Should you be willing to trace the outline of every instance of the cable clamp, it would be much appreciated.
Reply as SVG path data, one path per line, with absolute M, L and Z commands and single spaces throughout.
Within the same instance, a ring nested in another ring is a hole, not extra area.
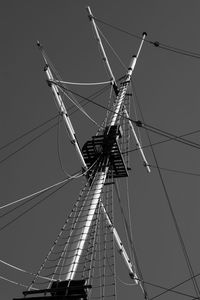
M 49 87 L 52 87 L 52 82 L 51 81 L 47 79 L 46 81 Z
M 161 44 L 157 41 L 153 42 L 151 42 L 155 47 L 159 47 L 160 45 Z
M 137 121 L 135 121 L 136 126 L 141 127 L 143 127 L 143 123 L 139 120 Z
M 48 64 L 45 64 L 44 69 L 45 73 L 49 67 Z

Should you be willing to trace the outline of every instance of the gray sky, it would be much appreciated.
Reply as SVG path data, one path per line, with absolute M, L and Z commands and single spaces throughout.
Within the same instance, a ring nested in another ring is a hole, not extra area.
M 194 0 L 188 1 L 184 0 L 166 1 L 161 0 L 87 1 L 54 1 L 50 0 L 36 1 L 13 1 L 7 0 L 0 3 L 0 33 L 1 39 L 0 74 L 1 90 L 0 107 L 0 146 L 56 114 L 56 108 L 50 91 L 46 83 L 41 56 L 36 46 L 36 40 L 40 40 L 63 79 L 71 81 L 103 81 L 108 79 L 100 57 L 85 8 L 88 4 L 96 16 L 112 24 L 139 35 L 146 30 L 149 39 L 200 53 L 199 24 L 200 1 Z M 200 129 L 199 119 L 200 101 L 199 78 L 200 60 L 176 54 L 145 44 L 135 70 L 134 81 L 137 94 L 145 119 L 146 123 L 178 135 Z M 180 247 L 169 210 L 157 171 L 153 169 L 151 175 L 147 175 L 137 152 L 132 152 L 131 157 L 132 172 L 130 176 L 132 216 L 135 243 L 145 281 L 167 287 L 174 285 L 188 278 L 188 271 Z M 1 242 L 0 259 L 33 272 L 37 271 L 78 195 L 82 180 L 74 182 L 1 232 Z M 1 191 L 1 204 L 8 203 L 56 182 L 64 177 L 59 165 L 57 151 L 56 130 L 53 130 L 28 147 L 0 165 Z M 163 171 L 163 176 L 195 273 L 200 273 L 199 257 L 200 249 L 198 230 L 200 224 L 199 213 L 200 209 L 199 198 L 200 190 L 199 177 L 172 173 Z M 199 150 L 172 141 L 155 147 L 155 152 L 160 166 L 196 173 L 200 173 L 199 160 Z M 132 54 L 136 53 L 139 44 L 138 40 L 98 23 L 101 29 L 123 61 L 127 65 Z M 79 162 L 70 143 L 62 131 L 63 140 L 61 149 L 63 162 L 67 171 L 72 174 L 80 169 Z M 73 115 L 72 120 L 81 145 L 96 132 L 95 126 L 78 113 Z M 21 296 L 22 289 L 0 280 L 0 293 L 2 299 L 7 300 Z M 138 287 L 124 286 L 118 281 L 118 300 L 126 295 L 126 299 L 144 299 Z M 28 282 L 28 277 L 1 265 L 0 275 L 21 282 Z M 103 119 L 104 111 L 89 104 L 86 109 L 99 123 Z M 109 50 L 108 52 L 116 77 L 124 75 L 124 70 Z M 125 269 L 121 266 L 119 256 L 117 262 L 118 275 L 124 282 L 130 282 Z M 23 144 L 19 143 L 0 152 L 0 160 Z M 191 284 L 187 284 L 178 290 L 195 296 Z M 186 299 L 186 297 L 168 293 L 159 299 Z M 162 290 L 147 286 L 150 298 Z M 86 96 L 94 92 L 94 88 L 85 90 L 81 88 L 76 90 Z M 151 164 L 155 164 L 149 147 L 145 152 Z M 10 218 L 2 218 L 1 227 L 18 214 L 14 213 Z M 120 216 L 116 216 L 118 231 L 124 236 L 119 220 Z M 199 143 L 199 133 L 187 138 Z M 162 137 L 151 133 L 152 141 L 160 141 Z M 148 143 L 145 133 L 141 131 L 143 143 Z M 108 101 L 103 97 L 98 99 L 103 105 Z

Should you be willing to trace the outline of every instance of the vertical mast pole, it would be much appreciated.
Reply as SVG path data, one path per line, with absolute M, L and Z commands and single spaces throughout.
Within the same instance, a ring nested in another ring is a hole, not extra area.
M 102 162 L 102 166 L 97 171 L 93 178 L 93 180 L 89 194 L 88 193 L 87 204 L 88 210 L 84 209 L 80 213 L 70 241 L 67 251 L 69 254 L 69 256 L 65 258 L 60 278 L 60 280 L 74 280 L 78 266 L 87 238 L 97 206 L 100 202 L 100 200 L 106 178 L 108 173 L 109 167 L 109 159 L 110 151 L 112 151 L 112 146 L 107 153 L 103 153 Z M 114 112 L 111 117 L 108 123 L 110 128 L 116 125 L 120 117 L 120 110 L 122 109 L 123 103 L 133 70 L 136 62 L 134 56 L 131 60 L 125 79 L 121 84 L 114 106 Z M 110 134 L 107 130 L 106 135 Z M 115 237 L 117 240 L 117 235 Z
M 38 41 L 37 44 L 39 48 L 41 51 L 43 58 L 45 62 L 45 66 L 44 70 L 46 74 L 48 81 L 49 86 L 50 86 L 55 98 L 59 111 L 60 112 L 62 116 L 68 132 L 70 139 L 71 143 L 74 145 L 79 158 L 82 166 L 84 170 L 87 170 L 87 166 L 85 162 L 79 145 L 77 140 L 73 126 L 69 117 L 66 109 L 61 96 L 59 92 L 58 87 L 53 83 L 54 81 L 53 75 L 47 61 L 43 48 Z

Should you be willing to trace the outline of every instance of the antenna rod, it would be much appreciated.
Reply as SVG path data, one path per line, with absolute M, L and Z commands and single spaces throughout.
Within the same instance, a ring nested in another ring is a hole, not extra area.
M 59 111 L 62 116 L 68 132 L 70 139 L 71 143 L 74 145 L 79 158 L 82 166 L 84 170 L 87 170 L 87 166 L 84 159 L 77 139 L 75 133 L 74 129 L 68 114 L 61 96 L 59 92 L 58 88 L 54 82 L 54 78 L 48 63 L 48 61 L 43 48 L 39 42 L 38 40 L 37 44 L 42 54 L 43 58 L 45 62 L 45 66 L 44 70 L 48 79 L 48 85 L 50 86 L 55 98 Z

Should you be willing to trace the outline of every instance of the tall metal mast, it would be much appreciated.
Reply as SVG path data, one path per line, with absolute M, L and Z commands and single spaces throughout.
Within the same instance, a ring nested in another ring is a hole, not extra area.
M 69 286 L 71 281 L 74 281 L 79 264 L 87 239 L 90 228 L 98 205 L 101 205 L 101 208 L 106 217 L 107 222 L 114 235 L 115 240 L 127 266 L 128 267 L 130 276 L 138 283 L 138 278 L 133 266 L 130 261 L 117 232 L 106 212 L 101 199 L 103 188 L 106 180 L 112 172 L 114 178 L 128 176 L 126 167 L 118 144 L 118 140 L 121 136 L 120 122 L 124 109 L 124 101 L 136 63 L 146 35 L 144 34 L 136 56 L 132 56 L 128 69 L 123 81 L 120 84 L 119 89 L 117 86 L 116 81 L 111 69 L 98 33 L 97 27 L 91 14 L 91 10 L 88 8 L 93 25 L 99 42 L 102 55 L 109 73 L 111 76 L 112 83 L 116 94 L 116 98 L 113 105 L 113 111 L 101 136 L 93 137 L 92 144 L 93 149 L 91 146 L 91 141 L 86 142 L 81 152 L 75 133 L 75 132 L 63 102 L 46 57 L 42 47 L 38 42 L 38 44 L 46 64 L 45 68 L 45 72 L 47 76 L 49 86 L 50 86 L 54 95 L 56 102 L 67 128 L 70 139 L 76 150 L 80 159 L 82 166 L 85 170 L 93 168 L 93 173 L 90 177 L 90 188 L 87 197 L 87 203 L 88 209 L 84 209 L 79 212 L 78 221 L 74 226 L 72 235 L 71 235 L 67 250 L 71 255 L 64 258 L 63 267 L 60 273 L 59 281 L 62 283 L 67 281 Z M 95 158 L 96 149 L 97 145 L 100 150 L 97 156 Z M 94 165 L 97 159 L 98 164 Z M 142 159 L 145 159 L 144 154 Z M 25 292 L 27 294 L 32 292 Z
M 60 111 L 66 126 L 70 139 L 76 150 L 83 168 L 85 170 L 87 170 L 87 166 L 84 159 L 77 140 L 73 126 L 69 117 L 61 96 L 60 94 L 49 65 L 43 48 L 38 41 L 38 46 L 42 53 L 43 58 L 45 62 L 45 66 L 44 70 L 47 76 L 49 86 L 50 86 L 55 98 L 59 111 Z M 105 216 L 108 226 L 113 233 L 115 242 L 119 252 L 121 256 L 122 256 L 129 271 L 130 276 L 136 280 L 137 276 L 135 272 L 135 270 L 130 260 L 121 240 L 118 234 L 116 229 L 112 223 L 104 207 L 103 202 L 100 202 L 101 208 Z M 118 88 L 115 83 L 115 79 L 113 74 L 112 76 L 112 83 L 116 88 L 118 94 Z M 108 67 L 109 65 L 109 61 L 108 63 L 107 57 L 106 59 L 107 63 Z M 69 264 L 72 263 L 67 261 L 65 264 Z M 80 232 L 76 232 L 76 237 L 79 233 Z M 115 118 L 117 117 L 117 114 L 114 114 Z M 104 55 L 106 56 L 105 51 L 103 51 Z M 110 67 L 109 70 L 112 72 Z M 133 60 L 135 60 L 134 57 Z M 92 213 L 93 215 L 93 210 Z
M 114 103 L 113 113 L 108 121 L 108 125 L 105 129 L 101 140 L 100 142 L 98 137 L 98 142 L 102 148 L 101 155 L 101 160 L 94 176 L 87 202 L 89 206 L 88 211 L 84 210 L 80 215 L 79 219 L 81 224 L 77 224 L 76 228 L 74 230 L 74 234 L 75 238 L 71 240 L 68 249 L 70 253 L 70 257 L 67 257 L 64 264 L 65 265 L 63 273 L 67 275 L 61 275 L 60 280 L 70 280 L 74 279 L 81 255 L 83 251 L 84 247 L 93 217 L 101 196 L 105 181 L 107 177 L 109 171 L 110 165 L 110 158 L 112 155 L 112 162 L 115 166 L 116 170 L 118 167 L 118 174 L 116 174 L 116 177 L 126 176 L 126 168 L 119 150 L 117 147 L 117 141 L 120 135 L 119 124 L 121 116 L 121 111 L 123 107 L 123 103 L 130 81 L 135 65 L 136 61 L 136 57 L 134 55 L 132 58 L 127 72 L 125 78 L 120 85 L 117 97 Z M 113 158 L 118 155 L 118 162 Z M 81 236 L 81 240 L 76 238 L 77 236 Z M 87 142 L 84 146 L 87 147 Z M 95 144 L 95 140 L 93 143 Z

